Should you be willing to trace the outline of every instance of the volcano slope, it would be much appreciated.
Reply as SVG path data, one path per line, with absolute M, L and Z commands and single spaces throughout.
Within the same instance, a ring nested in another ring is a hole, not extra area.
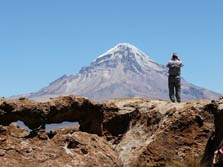
M 88 167 L 92 166 L 105 167 L 103 166 L 126 167 L 164 167 L 169 160 L 181 160 L 192 154 L 197 155 L 204 155 L 203 161 L 210 163 L 213 156 L 213 152 L 221 142 L 223 137 L 221 118 L 223 118 L 222 109 L 222 101 L 203 100 L 178 103 L 172 103 L 168 101 L 143 98 L 130 98 L 109 100 L 101 103 L 95 103 L 85 98 L 73 96 L 60 97 L 44 102 L 37 102 L 22 98 L 16 100 L 0 99 L 0 166 L 55 166 L 62 167 L 79 166 Z M 79 122 L 79 126 L 61 128 L 47 133 L 44 128 L 44 124 L 61 123 L 64 121 Z M 23 121 L 25 125 L 32 130 L 40 128 L 36 135 L 29 135 L 29 132 L 11 123 L 18 121 Z
M 30 99 L 38 101 L 44 101 L 52 97 L 64 96 L 72 94 L 87 97 L 92 100 L 100 102 L 106 100 L 117 98 L 142 97 L 160 99 L 169 99 L 168 92 L 168 68 L 151 59 L 151 58 L 139 49 L 132 45 L 127 43 L 121 43 L 95 59 L 89 66 L 84 67 L 76 74 L 68 76 L 64 75 L 54 81 L 47 86 L 39 90 L 39 91 L 24 95 L 21 95 Z M 181 83 L 182 93 L 181 97 L 183 101 L 203 99 L 217 99 L 221 94 L 193 85 L 182 78 Z M 18 98 L 20 95 L 10 98 Z

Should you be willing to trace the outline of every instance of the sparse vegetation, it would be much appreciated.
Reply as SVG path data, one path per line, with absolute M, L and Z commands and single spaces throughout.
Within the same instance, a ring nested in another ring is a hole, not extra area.
M 186 158 L 187 159 L 181 160 L 174 160 L 170 161 L 167 165 L 167 167 L 206 167 L 206 165 L 202 163 L 201 162 L 202 156 L 195 156 L 191 154 L 191 155 Z

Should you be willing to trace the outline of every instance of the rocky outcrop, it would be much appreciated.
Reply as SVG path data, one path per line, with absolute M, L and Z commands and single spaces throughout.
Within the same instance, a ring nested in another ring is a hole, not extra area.
M 87 167 L 93 166 L 98 167 L 118 167 L 122 165 L 118 159 L 118 155 L 108 144 L 106 140 L 96 135 L 78 131 L 73 128 L 64 128 L 54 132 L 54 137 L 50 139 L 44 132 L 37 137 L 24 139 L 23 136 L 27 135 L 27 131 L 21 129 L 14 125 L 11 125 L 6 127 L 0 126 L 0 167 L 47 167 L 51 166 L 58 167 L 78 167 L 82 166 Z
M 102 135 L 102 128 L 101 126 L 104 118 L 103 117 L 104 105 L 100 104 L 96 104 L 88 100 L 89 99 L 73 96 L 68 96 L 64 97 L 59 97 L 46 102 L 41 103 L 32 101 L 25 98 L 21 98 L 18 100 L 9 100 L 1 99 L 0 104 L 0 125 L 8 125 L 13 122 L 20 121 L 24 122 L 25 125 L 31 129 L 35 129 L 45 125 L 45 124 L 60 123 L 64 121 L 79 122 L 81 130 L 87 132 Z
M 168 101 L 143 98 L 131 98 L 110 100 L 103 103 L 94 103 L 85 98 L 73 96 L 59 97 L 43 103 L 36 102 L 23 98 L 19 100 L 12 100 L 0 99 L 0 134 L 0 166 L 8 165 L 21 164 L 29 166 L 83 166 L 148 167 L 164 167 L 169 160 L 176 159 L 183 159 L 191 154 L 200 155 L 204 153 L 204 161 L 211 161 L 213 148 L 211 146 L 220 144 L 222 140 L 223 134 L 221 123 L 222 116 L 221 113 L 223 107 L 221 101 L 202 100 L 179 103 L 173 103 Z M 47 134 L 44 129 L 44 124 L 56 123 L 60 123 L 64 121 L 79 122 L 80 127 L 69 127 L 56 130 Z M 42 127 L 36 136 L 27 138 L 28 132 L 9 123 L 21 120 L 31 129 Z M 11 161 L 11 157 L 16 157 Z
M 206 110 L 210 113 L 214 115 L 214 119 L 215 131 L 214 131 L 209 139 L 207 144 L 206 147 L 203 159 L 204 162 L 208 162 L 209 167 L 211 163 L 214 155 L 214 151 L 222 147 L 223 147 L 223 120 L 223 97 L 220 97 L 219 100 L 214 100 L 209 104 L 206 106 Z
M 119 154 L 120 158 L 125 166 L 155 167 L 165 166 L 166 162 L 172 159 L 183 159 L 191 154 L 199 155 L 203 154 L 207 142 L 209 137 L 214 130 L 213 115 L 205 111 L 205 106 L 212 101 L 206 100 L 194 101 L 176 104 L 178 103 L 149 99 L 131 98 L 133 99 L 113 100 L 109 101 L 109 103 L 113 103 L 117 105 L 120 110 L 122 117 L 132 117 L 128 124 L 127 131 L 122 135 L 119 134 L 119 138 L 114 141 L 112 145 Z M 113 126 L 117 125 L 117 121 Z

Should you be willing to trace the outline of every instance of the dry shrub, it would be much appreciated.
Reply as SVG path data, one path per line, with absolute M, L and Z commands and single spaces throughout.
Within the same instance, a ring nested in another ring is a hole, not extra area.
M 173 160 L 168 163 L 166 167 L 205 167 L 208 166 L 202 163 L 201 162 L 202 156 L 197 156 L 192 155 L 188 156 L 185 160 Z

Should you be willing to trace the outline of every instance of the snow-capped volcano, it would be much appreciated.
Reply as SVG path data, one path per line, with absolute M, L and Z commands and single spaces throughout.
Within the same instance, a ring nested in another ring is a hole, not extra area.
M 113 48 L 109 50 L 105 53 L 99 56 L 96 60 L 97 61 L 108 59 L 115 59 L 117 58 L 122 59 L 124 57 L 134 57 L 137 62 L 140 63 L 147 62 L 151 61 L 147 55 L 134 46 L 130 44 L 126 43 L 120 43 Z
M 136 70 L 141 67 L 149 67 L 157 68 L 157 71 L 158 70 L 162 70 L 159 68 L 156 67 L 158 67 L 156 63 L 152 60 L 144 53 L 134 46 L 130 44 L 126 43 L 120 43 L 113 48 L 109 50 L 105 53 L 99 56 L 92 64 L 93 65 L 97 65 L 108 62 L 115 64 L 122 63 L 130 63 L 131 65 L 135 65 L 135 67 L 134 67 Z
M 168 89 L 167 85 L 168 75 L 166 67 L 157 63 L 151 59 L 144 53 L 133 45 L 126 43 L 121 43 L 95 59 L 90 66 L 82 68 L 78 74 L 69 76 L 65 75 L 56 80 L 46 87 L 35 93 L 29 94 L 28 98 L 31 98 L 35 100 L 41 100 L 56 96 L 73 94 L 81 96 L 84 96 L 96 101 L 100 101 L 114 98 L 129 97 L 139 96 L 142 97 L 147 97 L 164 99 L 168 99 Z M 208 98 L 215 98 L 219 96 L 219 94 L 193 85 L 188 83 L 184 80 L 182 80 L 182 99 L 185 100 Z

